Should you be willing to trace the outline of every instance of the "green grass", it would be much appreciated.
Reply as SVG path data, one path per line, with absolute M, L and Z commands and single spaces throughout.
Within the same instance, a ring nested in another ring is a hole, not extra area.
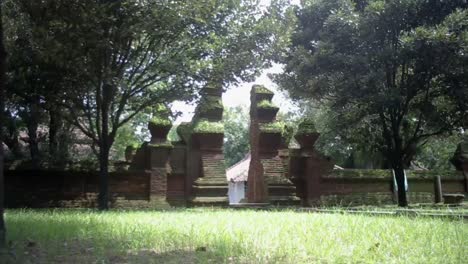
M 339 214 L 323 214 L 288 211 L 262 211 L 215 209 L 186 209 L 173 211 L 113 211 L 102 213 L 90 210 L 7 210 L 6 215 L 8 234 L 8 240 L 12 241 L 12 247 L 17 257 L 11 263 L 33 262 L 48 263 L 85 263 L 90 262 L 115 263 L 307 263 L 463 263 L 468 257 L 468 224 L 462 220 L 437 219 L 433 218 L 385 217 Z
M 454 216 L 451 218 L 455 218 L 468 215 L 468 202 L 463 202 L 456 206 L 452 205 L 428 203 L 426 204 L 411 204 L 405 208 L 400 207 L 395 204 L 391 205 L 390 204 L 377 206 L 373 205 L 365 205 L 344 207 L 342 206 L 331 206 L 323 208 L 315 208 L 317 209 L 321 209 L 335 211 L 354 211 L 368 213 L 375 213 L 384 212 L 392 213 L 405 212 L 412 212 L 420 214 L 431 214 L 449 216 Z M 314 208 L 311 208 L 313 212 Z

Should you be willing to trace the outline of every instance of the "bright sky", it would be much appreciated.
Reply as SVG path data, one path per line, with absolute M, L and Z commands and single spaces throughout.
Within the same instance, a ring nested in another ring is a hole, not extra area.
M 281 65 L 275 64 L 270 68 L 265 70 L 254 82 L 248 83 L 242 83 L 236 86 L 231 86 L 223 95 L 223 103 L 225 107 L 234 107 L 240 105 L 248 107 L 250 106 L 250 92 L 252 85 L 257 84 L 263 85 L 275 93 L 273 100 L 273 103 L 280 107 L 280 111 L 288 111 L 296 109 L 296 108 L 287 97 L 283 93 L 279 91 L 277 86 L 267 75 L 270 73 L 281 73 L 282 69 Z M 187 122 L 191 120 L 194 114 L 195 105 L 191 105 L 181 102 L 174 102 L 172 108 L 172 110 L 182 111 L 182 115 L 174 122 L 177 124 L 181 122 Z M 260 0 L 260 5 L 265 6 L 269 5 L 270 0 Z M 291 5 L 300 5 L 300 0 L 290 0 Z
M 280 111 L 284 111 L 286 112 L 297 108 L 291 102 L 286 95 L 279 91 L 277 86 L 267 75 L 270 73 L 282 73 L 282 65 L 276 64 L 266 70 L 253 82 L 247 83 L 247 81 L 236 86 L 230 86 L 227 91 L 223 95 L 222 100 L 225 107 L 234 107 L 239 105 L 249 107 L 250 105 L 250 93 L 251 87 L 255 84 L 263 85 L 274 92 L 273 103 L 279 107 L 280 107 Z M 172 110 L 182 111 L 182 115 L 174 122 L 177 124 L 181 122 L 187 122 L 191 120 L 194 114 L 195 105 L 191 105 L 181 102 L 175 102 L 172 107 Z

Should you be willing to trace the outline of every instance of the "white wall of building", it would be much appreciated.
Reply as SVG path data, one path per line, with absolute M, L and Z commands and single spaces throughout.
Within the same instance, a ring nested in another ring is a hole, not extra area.
M 229 182 L 229 192 L 228 190 L 229 202 L 231 204 L 236 204 L 240 202 L 241 200 L 245 198 L 245 182 L 241 181 L 242 182 Z

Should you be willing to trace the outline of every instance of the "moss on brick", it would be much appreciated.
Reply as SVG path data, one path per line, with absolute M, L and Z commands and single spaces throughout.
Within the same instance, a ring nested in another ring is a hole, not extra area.
M 254 92 L 257 94 L 266 94 L 273 95 L 274 93 L 265 87 L 266 86 L 260 85 L 253 85 Z
M 164 116 L 169 116 L 171 113 L 170 109 L 164 104 L 163 103 L 160 103 L 156 104 L 152 107 L 153 115 Z
M 167 143 L 153 144 L 148 144 L 149 147 L 167 148 L 171 148 L 175 147 L 169 142 L 165 142 Z
M 393 204 L 392 195 L 390 192 L 386 193 L 382 192 L 378 192 L 374 193 L 358 193 L 346 194 L 322 195 L 320 198 L 320 204 L 323 206 L 339 206 L 344 207 L 362 205 L 376 205 L 378 206 L 388 204 Z
M 172 126 L 172 122 L 169 118 L 170 114 L 170 110 L 166 105 L 159 103 L 160 104 L 156 104 L 153 108 L 153 117 L 150 121 L 150 124 L 157 127 L 170 127 Z
M 382 170 L 374 169 L 345 169 L 343 170 L 333 170 L 333 172 L 328 175 L 325 175 L 324 178 L 331 178 L 354 179 L 364 178 L 367 179 L 390 179 L 394 176 L 391 169 Z M 424 171 L 406 170 L 406 175 L 409 180 L 414 179 L 431 179 L 436 176 L 440 176 L 446 179 L 464 179 L 460 172 L 454 171 Z
M 172 125 L 172 123 L 170 119 L 168 118 L 156 116 L 150 120 L 150 124 L 157 127 L 171 127 Z
M 301 135 L 314 133 L 317 132 L 314 121 L 310 118 L 306 118 L 301 121 L 298 127 L 297 135 Z
M 211 81 L 207 83 L 203 88 L 209 90 L 207 89 L 212 90 L 217 90 L 222 89 L 223 85 L 224 84 L 220 81 Z
M 285 129 L 285 124 L 286 123 L 277 121 L 278 122 L 266 123 L 260 123 L 259 126 L 259 130 L 264 133 L 278 133 L 283 134 Z
M 193 132 L 196 133 L 224 133 L 224 124 L 221 122 L 211 122 L 207 120 L 202 119 L 202 120 L 197 121 L 194 127 L 193 128 Z
M 202 113 L 212 110 L 217 109 L 223 109 L 222 101 L 220 97 L 216 96 L 205 96 L 201 101 L 199 105 L 199 112 L 203 112 Z
M 361 169 L 347 169 L 343 170 L 333 170 L 333 172 L 329 175 L 323 176 L 326 178 L 337 178 L 350 179 L 363 178 L 384 179 L 391 179 L 392 175 L 392 174 L 391 170 L 381 170 Z
M 273 104 L 273 103 L 268 100 L 261 100 L 261 101 L 257 103 L 257 108 L 264 109 L 280 109 Z
M 454 171 L 433 171 L 413 170 L 407 170 L 406 173 L 408 179 L 414 179 L 429 178 L 433 178 L 437 176 L 440 176 L 441 178 L 450 179 L 463 179 L 463 175 L 458 171 L 452 170 Z

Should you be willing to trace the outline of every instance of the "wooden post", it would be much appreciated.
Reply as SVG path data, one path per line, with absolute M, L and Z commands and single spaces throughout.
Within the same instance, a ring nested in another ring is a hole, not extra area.
M 436 176 L 435 178 L 434 176 L 434 195 L 435 203 L 439 203 L 443 202 L 441 179 L 441 177 L 440 176 Z

